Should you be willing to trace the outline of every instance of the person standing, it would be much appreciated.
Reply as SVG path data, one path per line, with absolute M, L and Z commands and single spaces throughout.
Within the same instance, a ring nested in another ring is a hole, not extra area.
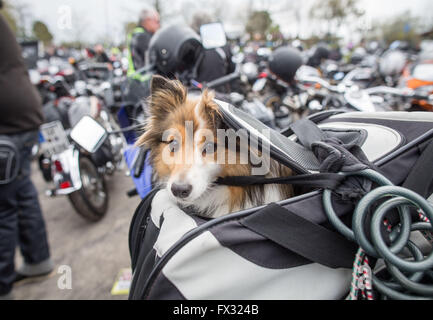
M 99 63 L 111 63 L 110 59 L 106 53 L 104 48 L 103 45 L 99 44 L 98 44 L 94 46 L 95 57 L 95 61 Z
M 14 282 L 29 278 L 41 277 L 50 274 L 54 268 L 51 258 L 45 225 L 40 206 L 37 192 L 30 178 L 31 156 L 31 149 L 38 139 L 38 129 L 43 121 L 41 98 L 30 81 L 20 48 L 3 15 L 0 12 L 0 109 L 1 113 L 0 122 L 0 151 L 4 150 L 10 145 L 15 152 L 15 159 L 19 159 L 17 167 L 17 174 L 8 179 L 7 176 L 10 171 L 10 159 L 7 152 L 0 153 L 0 299 L 12 298 L 12 289 Z M 19 246 L 24 260 L 23 264 L 16 272 L 14 262 L 16 246 Z M 2 5 L 2 0 L 0 0 L 0 10 Z
M 145 66 L 146 62 L 146 55 L 149 45 L 150 40 L 155 32 L 160 28 L 160 17 L 157 11 L 150 9 L 144 9 L 140 14 L 138 25 L 129 35 L 128 33 L 127 43 L 129 51 L 128 56 L 129 61 L 128 76 L 137 78 L 138 81 L 139 75 L 135 75 L 136 71 L 141 68 Z

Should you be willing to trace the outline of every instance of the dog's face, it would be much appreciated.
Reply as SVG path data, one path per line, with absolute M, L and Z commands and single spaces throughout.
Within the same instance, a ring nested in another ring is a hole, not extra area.
M 195 203 L 206 198 L 215 187 L 214 183 L 218 177 L 228 175 L 227 167 L 217 162 L 217 152 L 220 145 L 224 153 L 228 152 L 217 139 L 217 129 L 223 127 L 217 105 L 213 101 L 213 93 L 205 91 L 198 97 L 188 97 L 186 90 L 180 82 L 175 80 L 168 80 L 159 76 L 154 76 L 152 80 L 152 93 L 149 103 L 149 116 L 144 133 L 137 142 L 137 146 L 144 146 L 150 148 L 152 165 L 157 175 L 158 181 L 164 184 L 172 197 L 178 202 L 187 206 Z

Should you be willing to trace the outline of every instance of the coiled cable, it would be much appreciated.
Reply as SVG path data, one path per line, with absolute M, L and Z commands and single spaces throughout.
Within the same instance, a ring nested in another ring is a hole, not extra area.
M 333 226 L 348 239 L 357 243 L 366 255 L 379 259 L 383 259 L 388 272 L 391 276 L 391 280 L 382 280 L 376 275 L 372 273 L 372 279 L 373 287 L 387 298 L 396 299 L 433 299 L 433 284 L 426 284 L 421 282 L 427 279 L 433 280 L 433 250 L 425 257 L 420 248 L 410 240 L 411 232 L 416 231 L 433 231 L 433 207 L 428 201 L 416 193 L 408 189 L 393 185 L 389 180 L 379 173 L 371 169 L 351 173 L 341 173 L 346 176 L 359 176 L 370 180 L 380 186 L 365 194 L 358 203 L 353 213 L 351 229 L 344 224 L 335 212 L 332 205 L 332 191 L 326 188 L 323 193 L 323 203 L 326 215 Z M 389 238 L 392 245 L 388 246 L 383 238 L 383 226 L 387 213 L 394 209 L 398 210 L 400 222 L 390 229 Z M 410 212 L 411 206 L 421 211 L 428 222 L 413 222 Z M 401 252 L 406 248 L 412 257 L 408 258 L 402 258 Z M 368 226 L 366 226 L 367 214 L 372 211 L 371 220 Z M 382 201 L 378 207 L 374 210 L 370 210 L 378 201 Z M 366 228 L 370 228 L 371 240 L 366 235 Z

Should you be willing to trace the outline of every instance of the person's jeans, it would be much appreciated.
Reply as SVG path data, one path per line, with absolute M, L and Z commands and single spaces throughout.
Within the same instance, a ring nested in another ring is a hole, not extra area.
M 6 294 L 11 291 L 13 282 L 15 277 L 15 267 L 14 262 L 16 246 L 19 245 L 25 263 L 30 264 L 34 264 L 42 262 L 50 257 L 45 224 L 39 204 L 37 191 L 34 186 L 30 178 L 31 158 L 31 151 L 33 144 L 38 140 L 38 131 L 34 132 L 28 132 L 20 134 L 8 135 L 14 142 L 19 150 L 21 161 L 21 170 L 16 180 L 6 185 L 0 185 L 0 295 Z

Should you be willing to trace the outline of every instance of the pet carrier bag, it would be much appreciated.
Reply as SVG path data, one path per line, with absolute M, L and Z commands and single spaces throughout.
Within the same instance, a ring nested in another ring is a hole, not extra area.
M 229 177 L 217 183 L 232 185 L 275 183 L 288 183 L 294 185 L 296 196 L 278 203 L 273 203 L 212 219 L 205 219 L 180 209 L 168 199 L 165 190 L 153 189 L 137 208 L 130 226 L 129 241 L 133 277 L 129 299 L 176 299 L 227 300 L 335 299 L 371 297 L 407 298 L 432 296 L 432 287 L 428 285 L 432 266 L 431 245 L 425 236 L 415 237 L 413 231 L 426 236 L 431 228 L 432 209 L 425 199 L 432 193 L 433 135 L 433 113 L 390 112 L 386 113 L 359 113 L 323 112 L 294 124 L 283 133 L 273 131 L 267 136 L 261 135 L 262 124 L 243 112 L 224 102 L 216 101 L 226 123 L 233 129 L 245 129 L 250 139 L 257 139 L 264 151 L 267 147 L 272 158 L 291 168 L 296 174 L 291 178 Z M 376 215 L 382 215 L 379 224 Z

